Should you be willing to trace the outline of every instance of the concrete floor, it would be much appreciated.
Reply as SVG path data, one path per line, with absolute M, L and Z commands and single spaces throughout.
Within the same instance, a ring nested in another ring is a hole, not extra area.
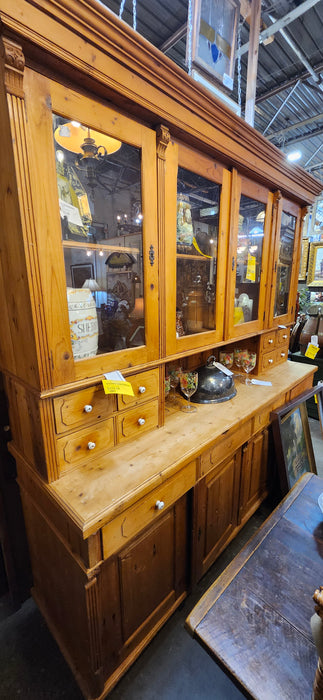
M 210 569 L 191 595 L 183 603 L 116 687 L 109 695 L 110 700 L 240 700 L 243 696 L 200 646 L 189 635 L 184 628 L 185 619 L 198 600 L 258 528 L 269 513 L 268 506 L 264 503 L 235 539 Z M 6 597 L 1 597 L 0 602 L 0 700 L 82 700 L 82 695 L 67 665 L 32 599 L 28 599 L 18 611 L 10 614 Z M 318 421 L 309 419 L 318 472 L 323 478 L 323 461 L 322 438 Z

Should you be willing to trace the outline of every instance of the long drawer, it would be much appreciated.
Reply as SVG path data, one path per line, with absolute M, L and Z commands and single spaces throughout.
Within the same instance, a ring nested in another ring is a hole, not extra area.
M 185 467 L 178 473 L 153 490 L 147 495 L 102 528 L 102 536 L 104 559 L 110 556 L 126 544 L 137 534 L 156 519 L 163 512 L 194 486 L 196 477 L 196 464 L 194 460 Z

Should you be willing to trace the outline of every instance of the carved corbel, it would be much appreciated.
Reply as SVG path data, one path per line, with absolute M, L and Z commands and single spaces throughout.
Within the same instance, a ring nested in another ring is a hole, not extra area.
M 157 156 L 162 160 L 166 160 L 166 150 L 170 140 L 170 133 L 168 128 L 162 125 L 159 125 L 156 130 L 157 144 Z
M 12 40 L 2 36 L 1 39 L 1 56 L 4 67 L 4 79 L 6 92 L 20 98 L 24 98 L 23 83 L 25 60 L 21 47 Z

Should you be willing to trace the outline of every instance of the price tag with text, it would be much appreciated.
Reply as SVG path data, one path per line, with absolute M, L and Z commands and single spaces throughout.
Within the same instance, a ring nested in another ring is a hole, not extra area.
M 306 350 L 305 355 L 307 357 L 311 359 L 314 359 L 316 356 L 320 348 L 319 347 L 312 344 L 309 344 Z
M 105 394 L 120 394 L 134 396 L 133 388 L 130 382 L 126 381 L 121 372 L 115 371 L 104 375 L 105 379 L 102 379 L 102 382 Z

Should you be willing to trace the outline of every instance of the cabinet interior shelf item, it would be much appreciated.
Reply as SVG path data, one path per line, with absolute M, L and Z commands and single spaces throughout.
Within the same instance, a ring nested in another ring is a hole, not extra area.
M 119 252 L 140 253 L 139 248 L 120 246 L 97 243 L 85 243 L 77 241 L 62 240 L 63 247 L 70 248 L 80 248 L 85 250 L 106 251 Z

